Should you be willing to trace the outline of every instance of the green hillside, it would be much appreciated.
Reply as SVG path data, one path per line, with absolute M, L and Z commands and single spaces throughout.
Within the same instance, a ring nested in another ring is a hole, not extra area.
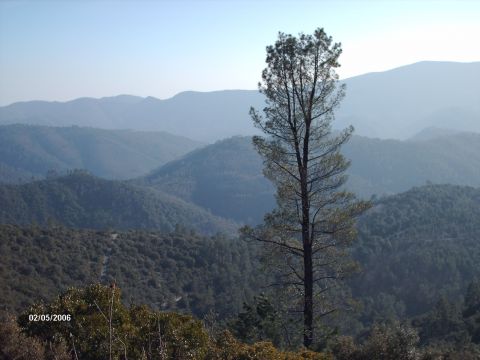
M 154 171 L 138 182 L 143 185 L 147 185 L 182 198 L 210 210 L 214 214 L 233 219 L 237 221 L 251 223 L 263 218 L 263 215 L 273 208 L 273 189 L 270 183 L 262 174 L 263 163 L 253 148 L 250 137 L 233 137 L 194 151 L 180 159 L 172 162 Z
M 423 141 L 406 141 L 373 139 L 355 136 L 344 146 L 344 155 L 353 162 L 348 172 L 350 176 L 348 186 L 358 194 L 365 196 L 400 193 L 407 190 L 414 186 L 424 185 L 427 181 L 437 184 L 444 184 L 448 183 L 458 185 L 480 186 L 480 134 L 472 133 L 458 133 L 434 138 Z
M 15 309 L 40 296 L 47 298 L 69 286 L 79 286 L 98 281 L 109 282 L 113 280 L 133 299 L 160 308 L 174 308 L 200 315 L 212 309 L 226 317 L 238 310 L 242 302 L 256 292 L 267 291 L 265 274 L 259 270 L 257 248 L 236 239 L 200 237 L 180 228 L 172 233 L 106 230 L 98 231 L 65 228 L 56 226 L 48 228 L 2 225 L 0 229 L 0 281 L 6 295 L 4 304 Z M 413 189 L 405 193 L 380 199 L 370 211 L 359 220 L 359 237 L 352 251 L 363 271 L 349 281 L 353 296 L 361 305 L 358 312 L 349 314 L 350 319 L 357 319 L 349 330 L 355 332 L 377 320 L 393 318 L 405 319 L 428 313 L 443 296 L 454 302 L 461 301 L 469 283 L 480 276 L 480 189 L 447 185 L 432 185 Z
M 200 143 L 183 137 L 173 135 L 163 132 L 146 132 L 123 130 L 105 130 L 81 127 L 59 127 L 16 125 L 0 126 L 0 182 L 14 183 L 20 181 L 30 180 L 31 177 L 43 178 L 50 169 L 61 173 L 71 169 L 85 169 L 98 176 L 110 179 L 125 179 L 140 176 L 159 166 L 179 157 L 201 145 Z
M 150 186 L 178 196 L 210 210 L 214 214 L 247 223 L 257 223 L 261 221 L 264 213 L 270 210 L 275 204 L 273 186 L 262 175 L 262 160 L 253 148 L 250 137 L 233 137 L 197 150 L 154 171 L 137 182 L 140 184 Z M 440 184 L 449 183 L 461 185 L 480 186 L 480 134 L 468 133 L 460 133 L 447 136 L 443 136 L 425 141 L 406 141 L 373 139 L 355 136 L 344 147 L 344 155 L 353 162 L 348 171 L 349 179 L 346 186 L 360 196 L 367 198 L 374 194 L 394 194 L 431 182 Z
M 252 253 L 243 242 L 229 239 L 219 236 L 208 238 L 180 231 L 169 233 L 138 231 L 119 232 L 109 231 L 76 230 L 59 227 L 44 229 L 35 226 L 22 228 L 12 225 L 0 225 L 0 285 L 3 290 L 0 299 L 0 308 L 19 310 L 24 309 L 33 301 L 52 300 L 54 296 L 72 286 L 84 286 L 96 282 L 107 284 L 114 282 L 123 290 L 124 298 L 127 303 L 145 303 L 156 309 L 173 310 L 192 313 L 200 317 L 214 309 L 222 318 L 234 314 L 241 309 L 242 302 L 250 298 L 261 277 L 256 275 L 256 263 Z
M 362 266 L 362 273 L 351 283 L 354 295 L 364 301 L 363 320 L 367 322 L 397 316 L 401 318 L 416 316 L 432 309 L 442 296 L 454 302 L 460 302 L 469 283 L 480 277 L 480 189 L 447 185 L 431 185 L 412 189 L 404 193 L 381 199 L 375 205 L 359 222 L 359 239 L 354 250 L 354 256 Z
M 83 171 L 74 171 L 70 175 L 19 185 L 0 185 L 0 224 L 27 224 L 36 223 L 42 225 L 53 223 L 62 224 L 69 227 L 103 229 L 107 228 L 124 229 L 155 229 L 168 232 L 174 230 L 177 225 L 197 231 L 203 234 L 212 234 L 220 232 L 230 235 L 236 235 L 236 226 L 233 222 L 219 218 L 199 207 L 174 197 L 152 189 L 146 189 L 120 182 L 101 179 L 90 175 Z

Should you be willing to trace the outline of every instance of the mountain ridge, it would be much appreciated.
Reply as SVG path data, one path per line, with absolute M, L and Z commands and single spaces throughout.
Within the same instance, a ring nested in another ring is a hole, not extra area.
M 372 137 L 406 139 L 423 129 L 431 126 L 452 127 L 459 130 L 480 132 L 480 81 L 480 62 L 461 63 L 455 62 L 438 62 L 424 61 L 381 72 L 363 74 L 339 81 L 347 85 L 347 94 L 336 113 L 337 120 L 334 124 L 337 129 L 353 124 L 358 134 Z M 85 125 L 109 129 L 128 128 L 140 130 L 161 130 L 209 143 L 235 135 L 251 135 L 257 133 L 247 113 L 252 105 L 260 110 L 264 107 L 264 98 L 255 90 L 219 90 L 211 92 L 186 91 L 166 99 L 133 97 L 127 104 L 114 97 L 84 100 L 82 105 L 73 100 L 66 103 L 34 102 L 14 103 L 0 108 L 0 124 L 24 122 L 48 125 Z

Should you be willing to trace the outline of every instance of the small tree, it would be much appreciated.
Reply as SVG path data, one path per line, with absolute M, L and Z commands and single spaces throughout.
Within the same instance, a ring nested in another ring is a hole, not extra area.
M 300 34 L 298 38 L 280 32 L 275 46 L 267 46 L 266 68 L 263 72 L 259 90 L 265 95 L 267 104 L 263 116 L 252 107 L 250 113 L 255 125 L 264 132 L 265 137 L 255 136 L 253 140 L 254 145 L 264 160 L 264 174 L 277 186 L 277 209 L 265 216 L 264 224 L 254 229 L 246 227 L 242 230 L 246 237 L 263 243 L 267 248 L 270 262 L 277 270 L 278 285 L 286 286 L 294 297 L 302 299 L 297 307 L 289 310 L 303 313 L 303 343 L 308 349 L 314 340 L 314 322 L 316 316 L 323 316 L 336 310 L 336 304 L 328 299 L 327 295 L 352 268 L 348 256 L 347 247 L 355 237 L 354 218 L 368 208 L 369 203 L 356 200 L 353 194 L 342 189 L 346 179 L 345 171 L 350 163 L 340 154 L 340 148 L 350 138 L 353 128 L 349 128 L 337 134 L 332 134 L 331 123 L 334 117 L 334 111 L 344 95 L 344 86 L 337 87 L 338 77 L 335 72 L 341 50 L 340 44 L 332 43 L 332 38 L 327 36 L 323 29 L 317 29 L 313 35 Z

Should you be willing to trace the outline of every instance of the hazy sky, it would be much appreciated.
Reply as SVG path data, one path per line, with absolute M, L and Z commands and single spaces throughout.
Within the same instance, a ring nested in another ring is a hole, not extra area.
M 223 89 L 255 89 L 264 65 L 265 46 L 275 42 L 278 31 L 296 34 L 300 32 L 310 33 L 317 27 L 323 27 L 334 40 L 341 43 L 344 51 L 340 60 L 342 67 L 339 72 L 343 78 L 373 71 L 380 71 L 423 60 L 459 61 L 468 62 L 480 60 L 480 1 L 353 1 L 270 1 L 266 0 L 248 1 L 186 1 L 79 1 L 10 1 L 0 0 L 0 106 L 17 101 L 38 99 L 62 101 L 84 96 L 98 97 L 125 94 L 166 98 L 186 90 L 208 91 Z

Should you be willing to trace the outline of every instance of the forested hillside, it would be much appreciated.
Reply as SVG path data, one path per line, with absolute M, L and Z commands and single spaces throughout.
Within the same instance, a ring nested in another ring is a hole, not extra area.
M 264 214 L 273 208 L 274 204 L 272 184 L 262 175 L 263 162 L 253 148 L 250 137 L 233 137 L 213 144 L 192 152 L 180 159 L 172 162 L 152 172 L 144 178 L 139 179 L 137 183 L 155 188 L 177 196 L 210 210 L 214 214 L 233 219 L 241 222 L 254 223 L 263 218 Z
M 30 180 L 32 177 L 43 178 L 50 169 L 60 173 L 73 169 L 85 169 L 98 176 L 110 179 L 123 179 L 136 177 L 142 175 L 159 166 L 179 157 L 200 146 L 200 142 L 162 132 L 145 132 L 125 130 L 104 130 L 92 128 L 69 127 L 30 126 L 24 125 L 0 126 L 0 182 L 12 183 Z
M 347 172 L 349 176 L 348 187 L 361 196 L 392 194 L 409 190 L 412 186 L 421 186 L 428 182 L 439 184 L 467 185 L 476 187 L 480 187 L 480 134 L 472 133 L 458 133 L 450 135 L 434 137 L 424 141 L 406 141 L 373 139 L 355 136 L 344 147 L 343 152 L 347 158 L 351 160 L 351 167 Z
M 480 46 L 480 2 L 470 1 L 267 1 L 24 1 L 0 0 L 0 360 L 480 360 Z
M 262 161 L 254 149 L 250 137 L 233 137 L 197 150 L 154 171 L 137 182 L 175 195 L 211 210 L 213 214 L 231 218 L 239 222 L 256 223 L 261 221 L 265 212 L 273 208 L 275 204 L 273 187 L 262 175 Z M 441 184 L 448 183 L 463 185 L 480 186 L 480 134 L 468 133 L 460 133 L 451 135 L 438 137 L 424 141 L 406 141 L 373 139 L 355 136 L 344 147 L 343 153 L 353 163 L 348 171 L 349 179 L 346 186 L 359 196 L 368 197 L 372 195 L 392 194 L 408 190 L 413 186 L 421 186 L 428 182 Z
M 36 223 L 44 226 L 48 224 L 60 224 L 71 227 L 101 229 L 111 228 L 118 229 L 155 229 L 168 232 L 174 230 L 177 225 L 192 229 L 204 234 L 213 234 L 220 232 L 236 237 L 236 225 L 232 222 L 213 215 L 204 209 L 175 197 L 152 189 L 145 189 L 118 181 L 111 181 L 98 178 L 81 171 L 74 171 L 70 175 L 19 185 L 0 185 L 0 224 L 27 224 Z
M 480 189 L 476 188 L 447 185 L 431 185 L 412 189 L 404 193 L 378 200 L 373 208 L 361 218 L 358 225 L 359 238 L 353 252 L 355 258 L 362 266 L 362 273 L 351 282 L 354 297 L 363 299 L 363 313 L 362 318 L 364 323 L 395 317 L 407 318 L 428 312 L 443 297 L 454 303 L 461 302 L 470 282 L 480 278 Z
M 109 284 L 114 282 L 123 289 L 125 302 L 145 303 L 156 309 L 183 311 L 201 317 L 213 310 L 223 319 L 240 311 L 243 301 L 249 301 L 261 283 L 262 277 L 258 272 L 258 262 L 253 252 L 244 242 L 223 237 L 203 237 L 181 230 L 170 233 L 139 231 L 118 232 L 113 230 L 108 231 L 76 230 L 59 227 L 41 228 L 37 226 L 21 227 L 13 225 L 0 225 L 0 285 L 3 290 L 0 302 L 0 307 L 16 310 L 23 309 L 33 301 L 50 300 L 57 294 L 72 286 L 84 286 L 97 282 Z
M 210 210 L 213 214 L 246 223 L 255 223 L 261 221 L 263 214 L 274 206 L 273 187 L 262 175 L 262 161 L 253 148 L 249 137 L 235 137 L 189 152 L 200 144 L 190 140 L 163 133 L 152 133 L 72 127 L 60 128 L 19 125 L 0 126 L 0 182 L 14 182 L 31 180 L 32 176 L 43 178 L 51 169 L 60 174 L 75 168 L 83 168 L 98 176 L 114 179 L 124 179 L 150 173 L 134 183 L 153 187 Z M 454 133 L 448 132 L 443 134 L 427 135 L 424 140 L 403 141 L 374 139 L 355 136 L 344 147 L 344 155 L 352 161 L 347 186 L 360 196 L 369 197 L 374 194 L 380 195 L 397 193 L 428 182 L 480 186 L 480 135 L 473 133 Z
M 174 308 L 200 315 L 212 309 L 225 316 L 233 314 L 255 292 L 268 291 L 268 280 L 257 270 L 260 265 L 257 248 L 238 239 L 200 237 L 180 227 L 173 233 L 105 230 L 97 231 L 69 229 L 57 226 L 48 228 L 36 226 L 21 227 L 4 224 L 1 228 L 1 274 L 2 288 L 6 289 L 5 303 L 10 307 L 19 308 L 40 295 L 47 298 L 58 291 L 58 287 L 79 286 L 97 281 L 108 282 L 115 280 L 130 297 L 158 308 Z M 411 318 L 428 312 L 443 296 L 453 302 L 461 301 L 469 283 L 480 276 L 478 261 L 480 257 L 480 189 L 447 185 L 429 185 L 378 200 L 373 208 L 361 218 L 358 226 L 359 237 L 352 251 L 362 270 L 349 282 L 354 298 L 362 304 L 358 312 L 349 314 L 355 321 L 349 331 L 359 331 L 376 320 Z

